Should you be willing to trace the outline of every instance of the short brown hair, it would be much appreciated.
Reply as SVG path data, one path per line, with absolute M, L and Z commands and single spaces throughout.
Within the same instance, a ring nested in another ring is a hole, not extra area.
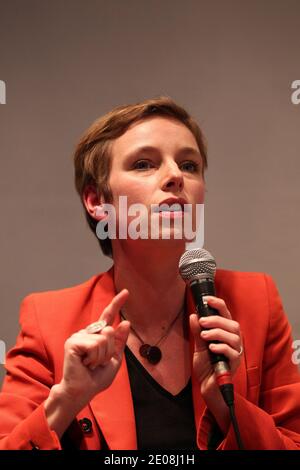
M 86 219 L 90 228 L 96 236 L 96 227 L 98 222 L 89 214 L 84 205 L 83 200 L 83 194 L 87 186 L 92 186 L 96 189 L 98 196 L 102 195 L 106 203 L 112 202 L 112 194 L 108 183 L 111 166 L 111 160 L 110 143 L 115 139 L 121 136 L 132 124 L 149 117 L 154 116 L 161 116 L 170 117 L 179 121 L 185 125 L 193 134 L 197 142 L 203 161 L 203 169 L 207 168 L 207 153 L 206 144 L 201 130 L 196 121 L 190 116 L 186 110 L 177 104 L 169 97 L 163 96 L 135 104 L 120 106 L 114 109 L 94 122 L 84 134 L 76 147 L 74 156 L 75 176 L 75 185 L 85 211 Z M 110 239 L 100 240 L 97 238 L 100 244 L 102 250 L 105 255 L 112 257 L 112 247 Z

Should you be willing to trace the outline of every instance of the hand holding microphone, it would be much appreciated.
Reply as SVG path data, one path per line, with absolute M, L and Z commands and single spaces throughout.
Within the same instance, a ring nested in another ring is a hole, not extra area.
M 214 280 L 216 269 L 215 260 L 209 252 L 203 249 L 195 249 L 184 252 L 179 263 L 179 271 L 191 291 L 198 315 L 191 315 L 190 322 L 191 329 L 195 339 L 195 362 L 194 366 L 203 391 L 206 385 L 211 385 L 213 381 L 217 382 L 226 402 L 234 400 L 230 397 L 232 386 L 232 376 L 240 364 L 242 345 L 239 324 L 233 320 L 224 300 L 216 297 L 215 292 Z
M 191 329 L 195 339 L 194 364 L 194 370 L 201 385 L 201 390 L 203 397 L 205 393 L 205 388 L 209 390 L 216 381 L 225 402 L 228 407 L 239 450 L 244 449 L 234 409 L 234 393 L 232 377 L 240 362 L 240 357 L 243 351 L 240 333 L 239 324 L 233 320 L 225 302 L 215 296 L 214 278 L 216 270 L 215 260 L 209 252 L 203 249 L 193 249 L 185 252 L 182 256 L 179 263 L 179 272 L 191 291 L 198 315 L 191 315 L 190 320 Z
M 205 395 L 206 388 L 211 387 L 215 382 L 219 387 L 223 383 L 231 383 L 231 379 L 235 373 L 240 364 L 242 352 L 239 324 L 232 319 L 229 311 L 224 301 L 220 298 L 209 296 L 203 298 L 204 307 L 210 312 L 215 311 L 211 315 L 199 317 L 196 313 L 190 316 L 190 325 L 195 341 L 194 369 L 201 384 L 201 389 Z M 219 376 L 224 370 L 224 375 Z M 217 309 L 218 313 L 214 313 Z M 205 370 L 209 371 L 205 374 Z

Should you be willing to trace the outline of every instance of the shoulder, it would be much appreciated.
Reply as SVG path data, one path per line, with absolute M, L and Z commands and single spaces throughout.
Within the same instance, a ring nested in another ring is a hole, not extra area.
M 21 304 L 20 319 L 21 324 L 28 323 L 38 323 L 40 327 L 52 325 L 52 327 L 60 330 L 65 328 L 69 329 L 72 324 L 75 329 L 80 329 L 81 324 L 89 321 L 89 316 L 93 307 L 95 300 L 108 290 L 108 283 L 113 284 L 111 271 L 94 275 L 83 283 L 62 289 L 31 293 L 24 298 Z
M 262 295 L 268 295 L 269 289 L 275 287 L 275 283 L 273 279 L 269 274 L 261 272 L 246 272 L 231 270 L 221 269 L 217 269 L 216 274 L 215 281 L 216 287 L 219 291 L 234 292 L 238 290 L 242 290 L 242 292 L 252 292 L 254 289 Z
M 232 282 L 234 280 L 240 282 L 255 282 L 264 280 L 266 276 L 268 278 L 272 277 L 268 274 L 263 272 L 252 272 L 232 270 L 222 269 L 217 269 L 216 272 L 216 280 L 222 281 L 222 282 L 226 281 L 230 281 Z
M 254 272 L 245 272 L 219 269 L 216 274 L 215 283 L 217 296 L 224 299 L 234 317 L 238 319 L 242 318 L 247 321 L 252 321 L 265 322 L 267 326 L 272 315 L 278 313 L 282 314 L 282 303 L 275 283 L 272 277 L 268 273 Z
M 101 279 L 105 273 L 100 273 L 90 277 L 89 279 L 79 284 L 71 286 L 58 289 L 49 290 L 43 291 L 35 291 L 27 295 L 24 300 L 29 298 L 33 298 L 36 300 L 40 301 L 52 299 L 61 300 L 67 298 L 71 298 L 83 296 L 89 291 L 93 289 L 93 288 Z

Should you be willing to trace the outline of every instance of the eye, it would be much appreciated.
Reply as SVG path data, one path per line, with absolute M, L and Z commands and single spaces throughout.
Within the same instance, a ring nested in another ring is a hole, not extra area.
M 153 163 L 151 161 L 147 160 L 143 159 L 145 160 L 139 160 L 134 163 L 132 167 L 133 169 L 140 170 L 148 170 L 148 169 L 153 167 Z
M 193 161 L 186 161 L 181 164 L 181 169 L 182 167 L 183 171 L 194 172 L 198 172 L 200 169 L 200 164 L 197 163 Z

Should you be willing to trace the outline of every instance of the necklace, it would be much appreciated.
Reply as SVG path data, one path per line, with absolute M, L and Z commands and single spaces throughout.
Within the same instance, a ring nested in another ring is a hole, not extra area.
M 168 335 L 176 321 L 184 310 L 184 305 L 176 316 L 172 321 L 167 330 L 159 340 L 153 345 L 146 343 L 132 326 L 129 327 L 135 335 L 139 340 L 142 343 L 139 349 L 139 352 L 142 357 L 148 360 L 149 363 L 155 365 L 162 359 L 162 354 L 161 350 L 158 346 L 166 337 Z M 122 319 L 127 320 L 121 309 L 120 314 Z

